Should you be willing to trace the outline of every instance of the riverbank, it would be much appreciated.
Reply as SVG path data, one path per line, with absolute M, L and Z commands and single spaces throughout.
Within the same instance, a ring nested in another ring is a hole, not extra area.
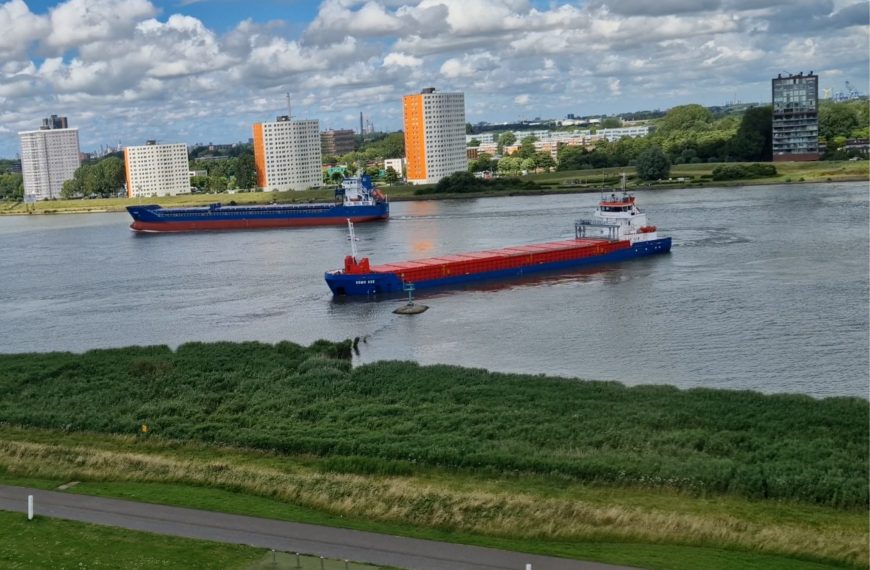
M 227 204 L 309 203 L 328 203 L 334 199 L 331 188 L 296 192 L 248 192 L 184 195 L 144 199 L 115 198 L 103 199 L 42 201 L 34 204 L 0 202 L 0 215 L 62 214 L 123 212 L 127 206 L 144 203 L 155 203 L 166 207 L 201 206 L 216 202 Z M 732 187 L 762 185 L 870 181 L 870 172 L 867 161 L 815 162 L 774 163 L 779 174 L 768 178 L 726 181 L 712 181 L 712 171 L 720 163 L 702 164 L 684 164 L 672 166 L 670 180 L 651 184 L 630 180 L 627 188 L 632 191 L 658 189 L 687 189 L 713 187 Z M 521 181 L 533 181 L 539 186 L 533 190 L 520 188 L 486 192 L 455 194 L 415 194 L 422 186 L 398 185 L 383 188 L 392 201 L 408 201 L 454 199 L 474 199 L 490 197 L 578 193 L 591 193 L 620 187 L 620 173 L 625 172 L 630 176 L 634 175 L 634 168 L 610 168 L 602 169 L 531 174 L 521 177 Z
M 701 389 L 682 391 L 666 386 L 626 387 L 616 383 L 488 373 L 478 369 L 385 362 L 350 368 L 350 344 L 321 342 L 307 348 L 288 343 L 194 343 L 178 348 L 148 347 L 51 354 L 0 355 L 0 387 L 6 395 L 0 407 L 0 481 L 16 484 L 81 481 L 72 491 L 236 512 L 656 568 L 821 568 L 827 565 L 867 566 L 867 400 L 854 398 L 814 399 L 808 397 Z

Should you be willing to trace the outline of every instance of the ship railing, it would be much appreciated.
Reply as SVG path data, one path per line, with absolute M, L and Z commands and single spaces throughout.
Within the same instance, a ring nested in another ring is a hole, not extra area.
M 612 241 L 619 241 L 621 225 L 607 223 L 594 219 L 579 219 L 575 221 L 575 238 L 579 239 L 587 237 L 602 237 L 606 230 L 606 238 Z M 591 236 L 589 233 L 589 229 L 597 230 Z

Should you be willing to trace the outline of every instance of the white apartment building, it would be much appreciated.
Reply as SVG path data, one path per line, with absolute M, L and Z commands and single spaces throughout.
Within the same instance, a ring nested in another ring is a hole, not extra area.
M 629 137 L 633 138 L 640 137 L 644 137 L 648 135 L 650 130 L 649 126 L 630 126 L 632 127 L 610 128 L 598 129 L 596 133 L 611 142 L 615 142 L 624 137 Z
M 298 120 L 285 116 L 279 116 L 275 122 L 257 123 L 253 125 L 254 153 L 259 187 L 266 191 L 302 190 L 323 186 L 321 140 L 318 120 Z
M 58 128 L 19 132 L 20 150 L 25 200 L 44 200 L 60 197 L 64 182 L 73 178 L 75 172 L 80 165 L 80 153 L 78 129 Z
M 466 152 L 464 93 L 439 93 L 433 88 L 425 88 L 418 94 L 408 95 L 403 98 L 405 148 L 407 164 L 407 180 L 415 184 L 436 183 L 442 178 L 456 172 L 466 171 L 468 164 Z
M 127 197 L 150 197 L 182 194 L 190 192 L 190 172 L 187 147 L 185 143 L 167 144 L 156 144 L 156 141 L 150 141 L 144 146 L 129 146 L 124 149 L 124 159 L 126 170 Z
M 399 176 L 402 177 L 404 172 L 405 164 L 405 158 L 394 158 L 392 159 L 384 159 L 384 170 L 386 171 L 387 169 L 392 167 Z

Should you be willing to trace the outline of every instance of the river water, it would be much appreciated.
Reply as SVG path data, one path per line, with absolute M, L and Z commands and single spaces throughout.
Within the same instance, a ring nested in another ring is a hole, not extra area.
M 837 395 L 868 396 L 868 192 L 866 184 L 826 184 L 640 192 L 637 201 L 662 234 L 674 237 L 672 254 L 592 269 L 418 295 L 417 300 L 431 307 L 425 314 L 407 318 L 392 313 L 404 300 L 334 301 L 323 280 L 323 271 L 339 267 L 350 246 L 343 227 L 142 236 L 129 231 L 127 214 L 0 217 L 0 352 L 82 351 L 94 348 L 220 340 L 292 341 L 307 344 L 315 340 L 361 337 L 359 363 L 388 359 L 451 364 L 495 370 L 620 381 L 632 385 L 650 383 L 809 394 L 818 397 Z M 389 222 L 357 225 L 359 251 L 377 263 L 572 237 L 574 218 L 592 211 L 598 195 L 575 195 L 393 203 Z

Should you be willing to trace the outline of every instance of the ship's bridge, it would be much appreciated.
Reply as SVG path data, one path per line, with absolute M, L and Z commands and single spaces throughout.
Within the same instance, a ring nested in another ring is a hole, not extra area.
M 594 237 L 604 238 L 611 241 L 625 239 L 629 239 L 633 242 L 654 239 L 654 228 L 647 225 L 647 216 L 639 210 L 635 202 L 635 197 L 623 191 L 622 195 L 613 194 L 601 198 L 592 218 L 575 220 L 575 238 L 580 239 Z

